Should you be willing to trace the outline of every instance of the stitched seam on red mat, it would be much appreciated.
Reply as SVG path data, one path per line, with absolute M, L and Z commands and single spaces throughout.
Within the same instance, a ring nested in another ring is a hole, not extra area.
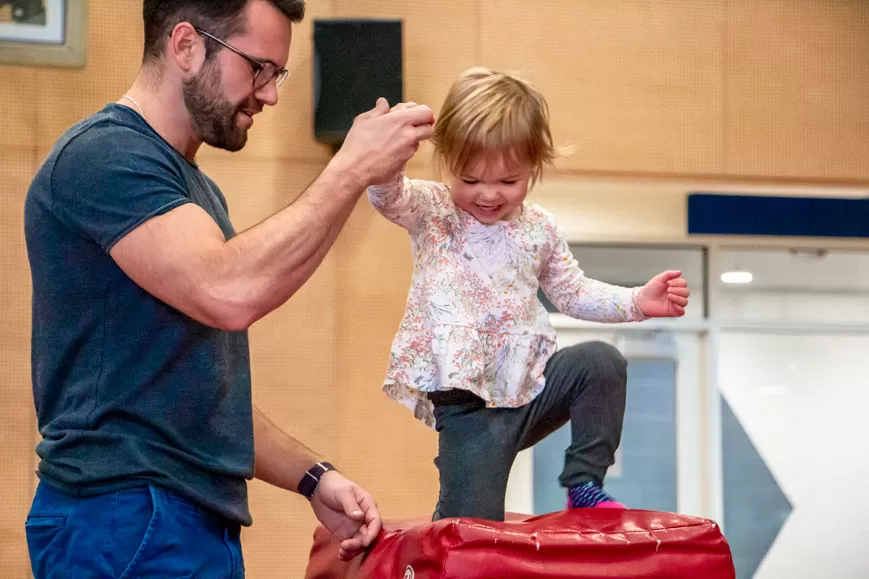
M 574 530 L 570 531 L 535 531 L 539 537 L 572 536 L 591 536 L 589 535 L 620 536 L 641 535 L 652 538 L 657 534 L 662 532 L 667 533 L 686 529 L 699 528 L 707 526 L 703 524 L 687 524 L 687 525 L 649 530 L 623 531 L 604 532 L 600 531 L 578 531 Z M 484 531 L 490 534 L 507 535 L 524 539 L 529 535 L 525 532 L 502 529 L 495 529 L 489 526 L 477 524 L 462 520 L 457 520 L 456 523 L 460 523 L 469 528 L 473 528 L 479 531 Z M 473 540 L 468 543 L 476 543 L 479 541 Z M 456 545 L 451 545 L 450 549 L 456 547 Z
M 448 545 L 443 555 L 441 562 L 441 570 L 440 579 L 446 579 L 446 561 L 451 551 L 456 545 L 458 543 L 457 528 L 461 521 L 461 519 L 455 519 L 450 525 L 450 529 L 448 539 Z
M 583 535 L 616 535 L 639 534 L 647 534 L 657 532 L 668 532 L 678 530 L 688 529 L 706 526 L 699 524 L 690 524 L 681 526 L 662 528 L 631 531 L 615 531 L 611 532 L 597 531 L 580 531 L 576 530 L 560 531 L 534 531 L 539 534 L 552 535 L 562 535 L 560 534 L 574 535 L 578 534 Z M 478 530 L 482 530 L 495 533 L 503 533 L 523 536 L 527 536 L 526 532 L 514 531 L 501 528 L 497 529 L 487 526 L 464 521 L 461 523 L 468 527 L 472 527 Z

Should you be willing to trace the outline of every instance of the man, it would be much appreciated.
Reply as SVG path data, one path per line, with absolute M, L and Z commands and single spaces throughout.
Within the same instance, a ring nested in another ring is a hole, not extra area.
M 318 267 L 366 187 L 394 173 L 431 134 L 432 112 L 423 106 L 391 112 L 383 99 L 356 119 L 341 149 L 295 204 L 236 236 L 220 189 L 196 166 L 195 156 L 202 142 L 231 151 L 242 149 L 256 113 L 278 101 L 278 86 L 285 77 L 293 24 L 303 19 L 304 0 L 144 0 L 145 47 L 142 69 L 128 93 L 63 134 L 34 179 L 26 200 L 25 229 L 33 283 L 33 386 L 42 440 L 38 446 L 40 482 L 26 526 L 35 577 L 242 577 L 239 528 L 251 524 L 245 481 L 253 476 L 308 497 L 319 520 L 342 540 L 341 555 L 348 558 L 370 544 L 381 527 L 373 498 L 252 408 L 247 327 L 292 297 Z

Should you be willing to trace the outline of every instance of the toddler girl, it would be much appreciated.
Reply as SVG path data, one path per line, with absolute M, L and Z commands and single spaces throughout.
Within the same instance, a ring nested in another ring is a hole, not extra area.
M 585 277 L 551 214 L 526 200 L 527 192 L 557 155 L 550 133 L 546 101 L 533 86 L 513 76 L 477 67 L 463 73 L 447 94 L 433 137 L 436 155 L 450 184 L 407 179 L 403 171 L 388 182 L 368 189 L 369 201 L 384 217 L 408 230 L 414 258 L 413 280 L 400 328 L 394 340 L 383 390 L 439 433 L 438 466 L 441 490 L 433 519 L 461 516 L 503 520 L 507 479 L 517 452 L 535 444 L 570 420 L 573 440 L 567 449 L 560 483 L 568 490 L 568 507 L 623 507 L 601 488 L 620 441 L 625 406 L 626 362 L 616 349 L 602 343 L 586 343 L 556 351 L 556 335 L 537 293 L 541 289 L 560 312 L 582 320 L 624 322 L 683 315 L 690 291 L 677 271 L 663 272 L 640 288 L 617 287 Z

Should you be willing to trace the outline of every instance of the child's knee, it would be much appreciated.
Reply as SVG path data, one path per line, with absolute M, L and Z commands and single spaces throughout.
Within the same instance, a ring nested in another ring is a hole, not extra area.
M 606 382 L 610 386 L 625 386 L 627 377 L 627 361 L 618 349 L 607 343 L 600 341 L 591 341 L 570 346 L 564 352 L 570 355 L 570 364 L 575 364 L 584 369 L 594 381 Z

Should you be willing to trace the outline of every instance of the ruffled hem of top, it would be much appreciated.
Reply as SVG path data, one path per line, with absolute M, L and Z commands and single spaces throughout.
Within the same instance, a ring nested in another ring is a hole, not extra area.
M 415 416 L 434 428 L 433 408 L 425 393 L 453 389 L 468 390 L 481 398 L 491 407 L 520 407 L 534 399 L 544 387 L 543 371 L 547 362 L 557 348 L 555 335 L 530 332 L 502 333 L 486 332 L 472 327 L 452 325 L 440 325 L 430 329 L 418 330 L 400 330 L 394 340 L 388 377 L 383 387 L 384 392 L 413 411 Z

